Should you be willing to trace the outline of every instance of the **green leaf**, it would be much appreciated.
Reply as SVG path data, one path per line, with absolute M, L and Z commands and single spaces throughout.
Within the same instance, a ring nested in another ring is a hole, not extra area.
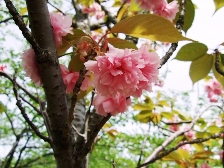
M 70 62 L 69 63 L 69 67 L 67 68 L 71 71 L 75 71 L 78 72 L 82 69 L 84 68 L 84 64 L 80 59 L 80 54 L 76 53 L 77 54 L 73 54 L 73 56 Z
M 221 54 L 220 52 L 220 56 L 222 65 L 224 65 L 224 54 Z
M 23 15 L 28 12 L 27 7 L 24 7 L 20 9 L 20 15 Z
M 135 104 L 133 107 L 133 109 L 138 110 L 152 110 L 154 108 L 154 104 L 149 105 L 143 104 L 138 103 L 140 104 Z
M 215 68 L 215 64 L 214 63 L 212 69 L 215 77 L 222 85 L 224 88 L 224 76 L 223 76 L 217 72 Z M 223 71 L 224 70 L 224 66 L 221 64 L 220 63 L 220 67 Z M 213 55 L 214 60 L 212 61 L 215 61 L 215 55 Z
M 192 144 L 198 153 L 199 152 L 200 152 L 204 150 L 204 145 L 201 143 L 197 143 L 199 144 Z
M 0 113 L 5 112 L 6 112 L 6 108 L 7 109 L 5 105 L 3 105 L 3 104 L 0 100 Z
M 164 18 L 157 15 L 149 14 L 139 14 L 141 15 L 136 15 L 132 17 L 127 18 L 119 22 L 113 27 L 112 28 L 110 32 L 113 33 L 122 33 L 130 35 L 135 37 L 146 38 L 154 41 L 169 42 L 175 42 L 183 40 L 192 40 L 190 39 L 182 36 L 170 21 Z
M 88 7 L 92 4 L 93 4 L 94 1 L 92 0 L 77 0 L 77 3 L 80 3 L 85 6 L 89 6 Z
M 86 36 L 86 35 L 83 31 L 78 29 L 74 29 L 73 32 L 74 34 L 73 35 L 69 33 L 69 35 L 68 33 L 65 37 L 61 38 L 63 39 L 63 41 L 62 45 L 61 45 L 57 48 L 58 56 L 62 55 L 64 53 L 73 45 L 77 43 L 82 36 Z
M 189 74 L 193 84 L 206 77 L 209 73 L 212 68 L 213 63 L 213 59 L 212 55 L 207 54 L 194 61 L 192 61 L 190 68 L 190 70 Z
M 187 0 L 186 2 L 185 0 L 185 4 L 184 8 L 185 6 L 184 22 L 183 28 L 184 32 L 188 32 L 186 31 L 191 27 L 194 20 L 195 13 L 195 9 L 194 5 L 191 0 Z M 179 18 L 180 14 L 180 12 L 178 12 L 176 15 L 174 22 L 176 23 Z M 182 0 L 178 0 L 178 1 L 180 5 L 180 1 Z M 181 7 L 179 7 L 179 11 L 181 10 Z
M 208 138 L 211 134 L 207 132 L 196 132 L 196 138 Z
M 150 121 L 152 121 L 156 126 L 161 120 L 161 115 L 157 113 L 152 113 L 151 118 L 150 116 Z
M 118 48 L 123 49 L 127 48 L 132 49 L 138 49 L 135 44 L 129 41 L 118 38 L 107 38 L 108 43 L 109 43 L 115 47 Z
M 150 120 L 152 115 L 152 111 L 148 110 L 145 110 L 141 111 L 137 116 L 136 114 L 136 119 L 141 122 L 144 123 L 148 123 Z
M 213 126 L 209 126 L 206 130 L 208 132 L 213 134 L 218 133 L 220 133 L 222 129 L 216 126 L 212 125 Z
M 201 43 L 191 43 L 184 45 L 178 52 L 176 57 L 175 59 L 182 61 L 192 61 L 196 60 L 201 57 L 207 53 L 208 49 L 206 45 Z
M 162 116 L 167 119 L 170 120 L 172 120 L 174 115 L 175 114 L 173 114 L 169 112 L 162 112 L 161 115 Z
M 201 152 L 196 152 L 193 156 L 193 158 L 202 159 L 208 158 L 209 155 L 214 155 L 214 153 L 210 151 L 199 151 Z
M 216 7 L 215 12 L 217 11 L 224 6 L 224 0 L 214 0 L 215 7 L 215 9 Z
M 167 101 L 163 100 L 160 101 L 156 104 L 159 106 L 163 106 L 161 107 L 165 106 L 169 107 L 169 105 Z
M 175 114 L 176 114 L 180 117 L 179 118 L 185 121 L 191 121 L 192 119 L 189 115 L 180 111 L 175 110 L 171 111 Z
M 190 27 L 191 27 L 194 20 L 195 13 L 195 9 L 193 4 L 191 0 L 187 0 L 185 4 L 185 9 L 184 22 L 183 29 L 186 33 L 187 31 Z

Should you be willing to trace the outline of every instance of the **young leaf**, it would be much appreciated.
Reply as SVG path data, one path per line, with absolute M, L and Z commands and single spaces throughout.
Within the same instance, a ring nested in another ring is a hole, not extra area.
M 184 4 L 185 10 L 184 19 L 184 23 L 183 28 L 184 32 L 188 32 L 186 31 L 191 27 L 194 20 L 195 13 L 195 9 L 194 5 L 191 0 L 187 0 L 186 2 L 185 0 L 185 6 Z M 175 18 L 175 22 L 174 20 L 175 24 L 179 18 L 180 12 L 178 12 Z M 179 4 L 181 0 L 178 0 Z
M 149 14 L 142 14 L 124 19 L 119 22 L 111 29 L 111 33 L 122 33 L 130 35 L 136 37 L 147 38 L 154 41 L 169 42 L 175 42 L 183 40 L 192 40 L 190 39 L 182 36 L 170 21 L 164 18 L 157 15 Z
M 179 51 L 177 54 L 177 55 L 175 59 L 182 61 L 192 61 L 196 60 L 201 57 L 205 55 L 207 53 L 208 49 L 206 45 L 201 43 L 191 43 L 184 45 Z
M 224 54 L 222 54 L 220 53 L 221 62 L 224 67 Z
M 0 113 L 5 112 L 6 112 L 6 106 L 4 105 L 3 104 L 0 100 Z
M 222 85 L 224 88 L 224 76 L 223 76 L 217 72 L 215 68 L 215 64 L 214 63 L 212 69 L 215 77 Z M 224 67 L 221 63 L 220 66 L 223 71 L 224 69 Z M 213 54 L 214 60 L 215 62 L 215 57 Z
M 137 120 L 143 123 L 148 123 L 150 120 L 152 115 L 152 111 L 148 110 L 144 110 L 140 112 L 136 117 Z
M 205 130 L 208 132 L 213 134 L 220 133 L 222 129 L 214 125 L 210 126 Z
M 80 60 L 80 54 L 75 53 L 74 55 L 73 53 L 73 56 L 70 62 L 69 63 L 69 67 L 67 68 L 71 71 L 75 71 L 78 72 L 84 67 L 84 63 Z
M 222 0 L 214 0 L 215 7 L 215 9 L 216 7 L 215 12 L 224 6 L 224 1 Z
M 72 45 L 73 45 L 79 41 L 79 40 L 82 36 L 86 36 L 86 35 L 83 31 L 78 29 L 74 29 L 73 32 L 75 34 L 71 35 L 73 34 L 69 34 L 62 38 L 63 40 L 62 46 L 61 44 L 57 49 L 58 55 L 59 56 L 66 52 L 71 46 Z
M 154 108 L 154 104 L 147 105 L 138 103 L 137 105 L 136 103 L 133 107 L 133 109 L 138 110 L 152 110 Z
M 190 71 L 189 74 L 193 84 L 202 79 L 206 77 L 212 68 L 213 63 L 213 59 L 212 55 L 207 54 L 202 57 L 194 61 L 193 60 L 190 67 Z
M 109 43 L 115 47 L 118 48 L 123 49 L 127 48 L 132 49 L 137 49 L 136 45 L 133 43 L 129 41 L 118 38 L 107 38 L 108 43 Z
M 161 115 L 162 116 L 167 119 L 170 120 L 172 120 L 174 116 L 174 114 L 169 112 L 162 112 Z

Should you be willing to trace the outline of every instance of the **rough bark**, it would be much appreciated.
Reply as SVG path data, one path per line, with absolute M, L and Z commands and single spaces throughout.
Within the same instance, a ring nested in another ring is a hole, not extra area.
M 65 90 L 60 71 L 54 39 L 52 28 L 50 21 L 49 14 L 47 7 L 47 0 L 26 0 L 28 11 L 30 26 L 33 36 L 36 40 L 40 47 L 46 51 L 49 55 L 40 54 L 35 56 L 37 60 L 46 97 L 47 103 L 47 112 L 50 122 L 50 130 L 53 141 L 53 146 L 54 154 L 57 164 L 58 168 L 74 168 L 74 159 L 72 158 L 73 150 L 72 140 L 71 133 L 71 127 L 68 123 L 68 111 Z

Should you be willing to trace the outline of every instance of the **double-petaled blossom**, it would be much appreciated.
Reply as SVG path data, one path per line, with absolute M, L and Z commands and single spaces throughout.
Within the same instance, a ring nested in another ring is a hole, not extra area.
M 61 64 L 60 63 L 60 68 L 64 84 L 66 85 L 66 92 L 67 94 L 72 93 L 76 83 L 79 77 L 79 73 L 77 72 L 70 72 L 67 67 Z M 88 87 L 91 86 L 91 82 L 88 76 L 85 76 L 85 78 L 81 85 L 80 90 L 87 90 Z
M 167 3 L 165 5 L 158 8 L 155 8 L 154 10 L 154 14 L 156 14 L 165 18 L 169 20 L 171 20 L 175 19 L 176 14 L 179 10 L 179 6 L 177 1 L 173 1 L 169 3 L 165 2 Z
M 205 90 L 207 91 L 209 100 L 211 101 L 209 102 L 218 102 L 218 96 L 221 96 L 223 93 L 223 89 L 221 83 L 220 84 L 217 80 L 213 79 L 209 81 L 208 81 L 206 85 L 205 86 Z
M 65 16 L 61 13 L 51 13 L 50 16 L 51 22 L 51 26 L 52 24 L 55 40 L 56 46 L 58 46 L 62 44 L 62 36 L 66 36 L 69 33 L 73 34 L 72 27 L 71 28 L 72 22 L 72 18 L 68 16 Z
M 128 107 L 131 103 L 131 102 L 130 98 L 127 98 L 123 96 L 118 93 L 117 95 L 113 96 L 103 96 L 99 94 L 96 94 L 98 95 L 94 97 L 93 104 L 95 106 L 97 113 L 103 116 L 107 116 L 109 114 L 113 116 L 117 115 L 116 114 L 125 112 L 127 109 L 127 105 Z
M 35 54 L 33 49 L 31 48 L 29 49 L 24 51 L 21 57 L 22 61 L 22 64 L 21 64 L 23 68 L 26 73 L 26 76 L 31 78 L 31 79 L 36 86 L 41 86 L 42 84 L 41 77 L 40 79 L 40 74 L 39 70 L 37 66 L 37 62 L 35 58 Z
M 97 18 L 95 19 L 99 19 L 104 18 L 105 14 L 105 13 L 106 12 L 102 11 L 101 6 L 97 3 L 93 2 L 95 3 L 92 4 L 88 7 L 83 7 L 82 10 L 83 13 L 94 14 L 94 16 Z
M 144 45 L 137 50 L 133 51 L 129 49 L 123 49 L 125 50 L 110 47 L 108 52 L 103 56 L 97 56 L 95 61 L 89 61 L 85 63 L 86 68 L 94 73 L 94 79 L 93 83 L 98 93 L 104 96 L 112 95 L 113 96 L 118 93 L 122 95 L 127 97 L 132 96 L 139 97 L 142 93 L 143 90 L 151 91 L 151 87 L 152 83 L 158 81 L 158 69 L 160 62 L 158 55 L 155 53 L 150 53 L 147 46 Z
M 131 96 L 138 97 L 141 95 L 143 90 L 151 91 L 152 82 L 153 83 L 157 82 L 159 73 L 158 68 L 160 65 L 160 61 L 158 56 L 156 53 L 150 52 L 148 46 L 142 45 L 138 50 L 124 49 L 125 50 L 109 47 L 109 51 L 104 54 L 106 55 L 98 56 L 96 57 L 96 61 L 90 60 L 85 63 L 86 69 L 92 71 L 94 75 L 93 83 L 98 95 L 97 95 L 93 104 L 99 110 L 98 113 L 102 115 L 109 113 L 113 115 L 120 112 L 124 112 L 128 104 L 126 98 Z M 114 105 L 110 107 L 109 105 Z M 104 102 L 104 105 L 101 104 Z
M 177 1 L 175 0 L 169 3 L 165 0 L 136 0 L 136 2 L 140 3 L 140 7 L 144 9 L 149 11 L 153 11 L 153 13 L 159 15 L 168 19 L 169 20 L 173 20 L 175 18 L 176 14 L 179 10 L 179 6 Z

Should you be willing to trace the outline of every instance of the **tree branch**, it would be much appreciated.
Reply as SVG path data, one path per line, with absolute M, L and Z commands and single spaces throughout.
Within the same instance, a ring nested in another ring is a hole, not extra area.
M 0 24 L 5 23 L 11 20 L 13 20 L 13 17 L 11 17 L 6 19 L 5 19 L 1 21 L 0 20 Z M 22 15 L 21 17 L 23 18 L 27 18 L 29 16 L 27 15 Z
M 35 51 L 35 53 L 41 54 L 43 52 L 41 48 L 39 46 L 35 39 L 33 37 L 29 30 L 27 28 L 24 22 L 22 17 L 18 12 L 13 4 L 10 0 L 4 0 L 7 8 L 8 8 L 9 12 L 12 16 L 14 21 L 15 21 L 16 24 L 22 32 L 23 35 L 32 46 Z
M 207 138 L 193 139 L 195 140 L 189 141 L 181 142 L 176 146 L 175 147 L 165 151 L 149 161 L 144 163 L 137 167 L 138 168 L 149 165 L 150 163 L 154 163 L 156 160 L 160 159 L 165 156 L 166 156 L 172 152 L 176 150 L 180 147 L 187 144 L 194 144 L 201 143 L 207 141 L 211 139 L 216 139 L 221 137 L 224 132 L 223 130 L 221 133 L 214 135 L 212 135 Z
M 4 76 L 5 77 L 11 81 L 13 84 L 15 82 L 17 86 L 21 89 L 32 99 L 37 103 L 39 104 L 41 102 L 42 103 L 46 103 L 40 100 L 36 97 L 33 95 L 21 85 L 15 81 L 13 81 L 13 78 L 9 76 L 9 75 L 5 73 L 0 71 L 0 76 Z
M 223 76 L 224 76 L 224 72 L 221 67 L 220 64 L 220 58 L 219 54 L 220 54 L 218 50 L 216 48 L 215 53 L 215 68 L 217 72 Z
M 151 163 L 151 160 L 154 160 L 160 152 L 166 148 L 174 139 L 183 134 L 186 132 L 190 131 L 193 127 L 202 114 L 210 108 L 212 106 L 208 106 L 210 107 L 204 108 L 206 109 L 202 111 L 198 113 L 198 114 L 192 121 L 187 128 L 188 129 L 182 130 L 180 130 L 174 133 L 168 138 L 164 141 L 162 145 L 155 149 L 149 157 L 145 160 L 144 165 L 148 165 L 145 163 Z M 142 163 L 141 168 L 143 165 Z
M 181 33 L 181 32 L 183 28 L 184 23 L 185 7 L 185 2 L 186 4 L 185 0 L 181 0 L 180 5 L 181 10 L 180 13 L 179 17 L 176 24 L 176 27 L 180 33 Z M 160 68 L 167 62 L 177 48 L 178 47 L 178 43 L 172 43 L 170 48 L 169 49 L 166 53 L 165 56 L 160 59 Z
M 92 132 L 88 138 L 88 139 L 83 148 L 81 151 L 77 151 L 76 155 L 75 153 L 76 160 L 80 160 L 81 159 L 87 155 L 91 149 L 93 143 L 95 139 L 95 138 L 100 130 L 106 122 L 110 119 L 111 115 L 109 115 L 105 117 L 95 126 L 95 128 Z
M 38 129 L 29 118 L 25 111 L 24 107 L 22 105 L 20 100 L 19 99 L 19 95 L 18 95 L 16 82 L 13 82 L 13 89 L 15 96 L 17 102 L 16 103 L 17 106 L 20 110 L 22 115 L 25 120 L 35 133 L 35 134 L 46 142 L 48 142 L 51 146 L 52 144 L 52 140 L 50 138 L 46 137 L 43 135 L 42 135 Z

